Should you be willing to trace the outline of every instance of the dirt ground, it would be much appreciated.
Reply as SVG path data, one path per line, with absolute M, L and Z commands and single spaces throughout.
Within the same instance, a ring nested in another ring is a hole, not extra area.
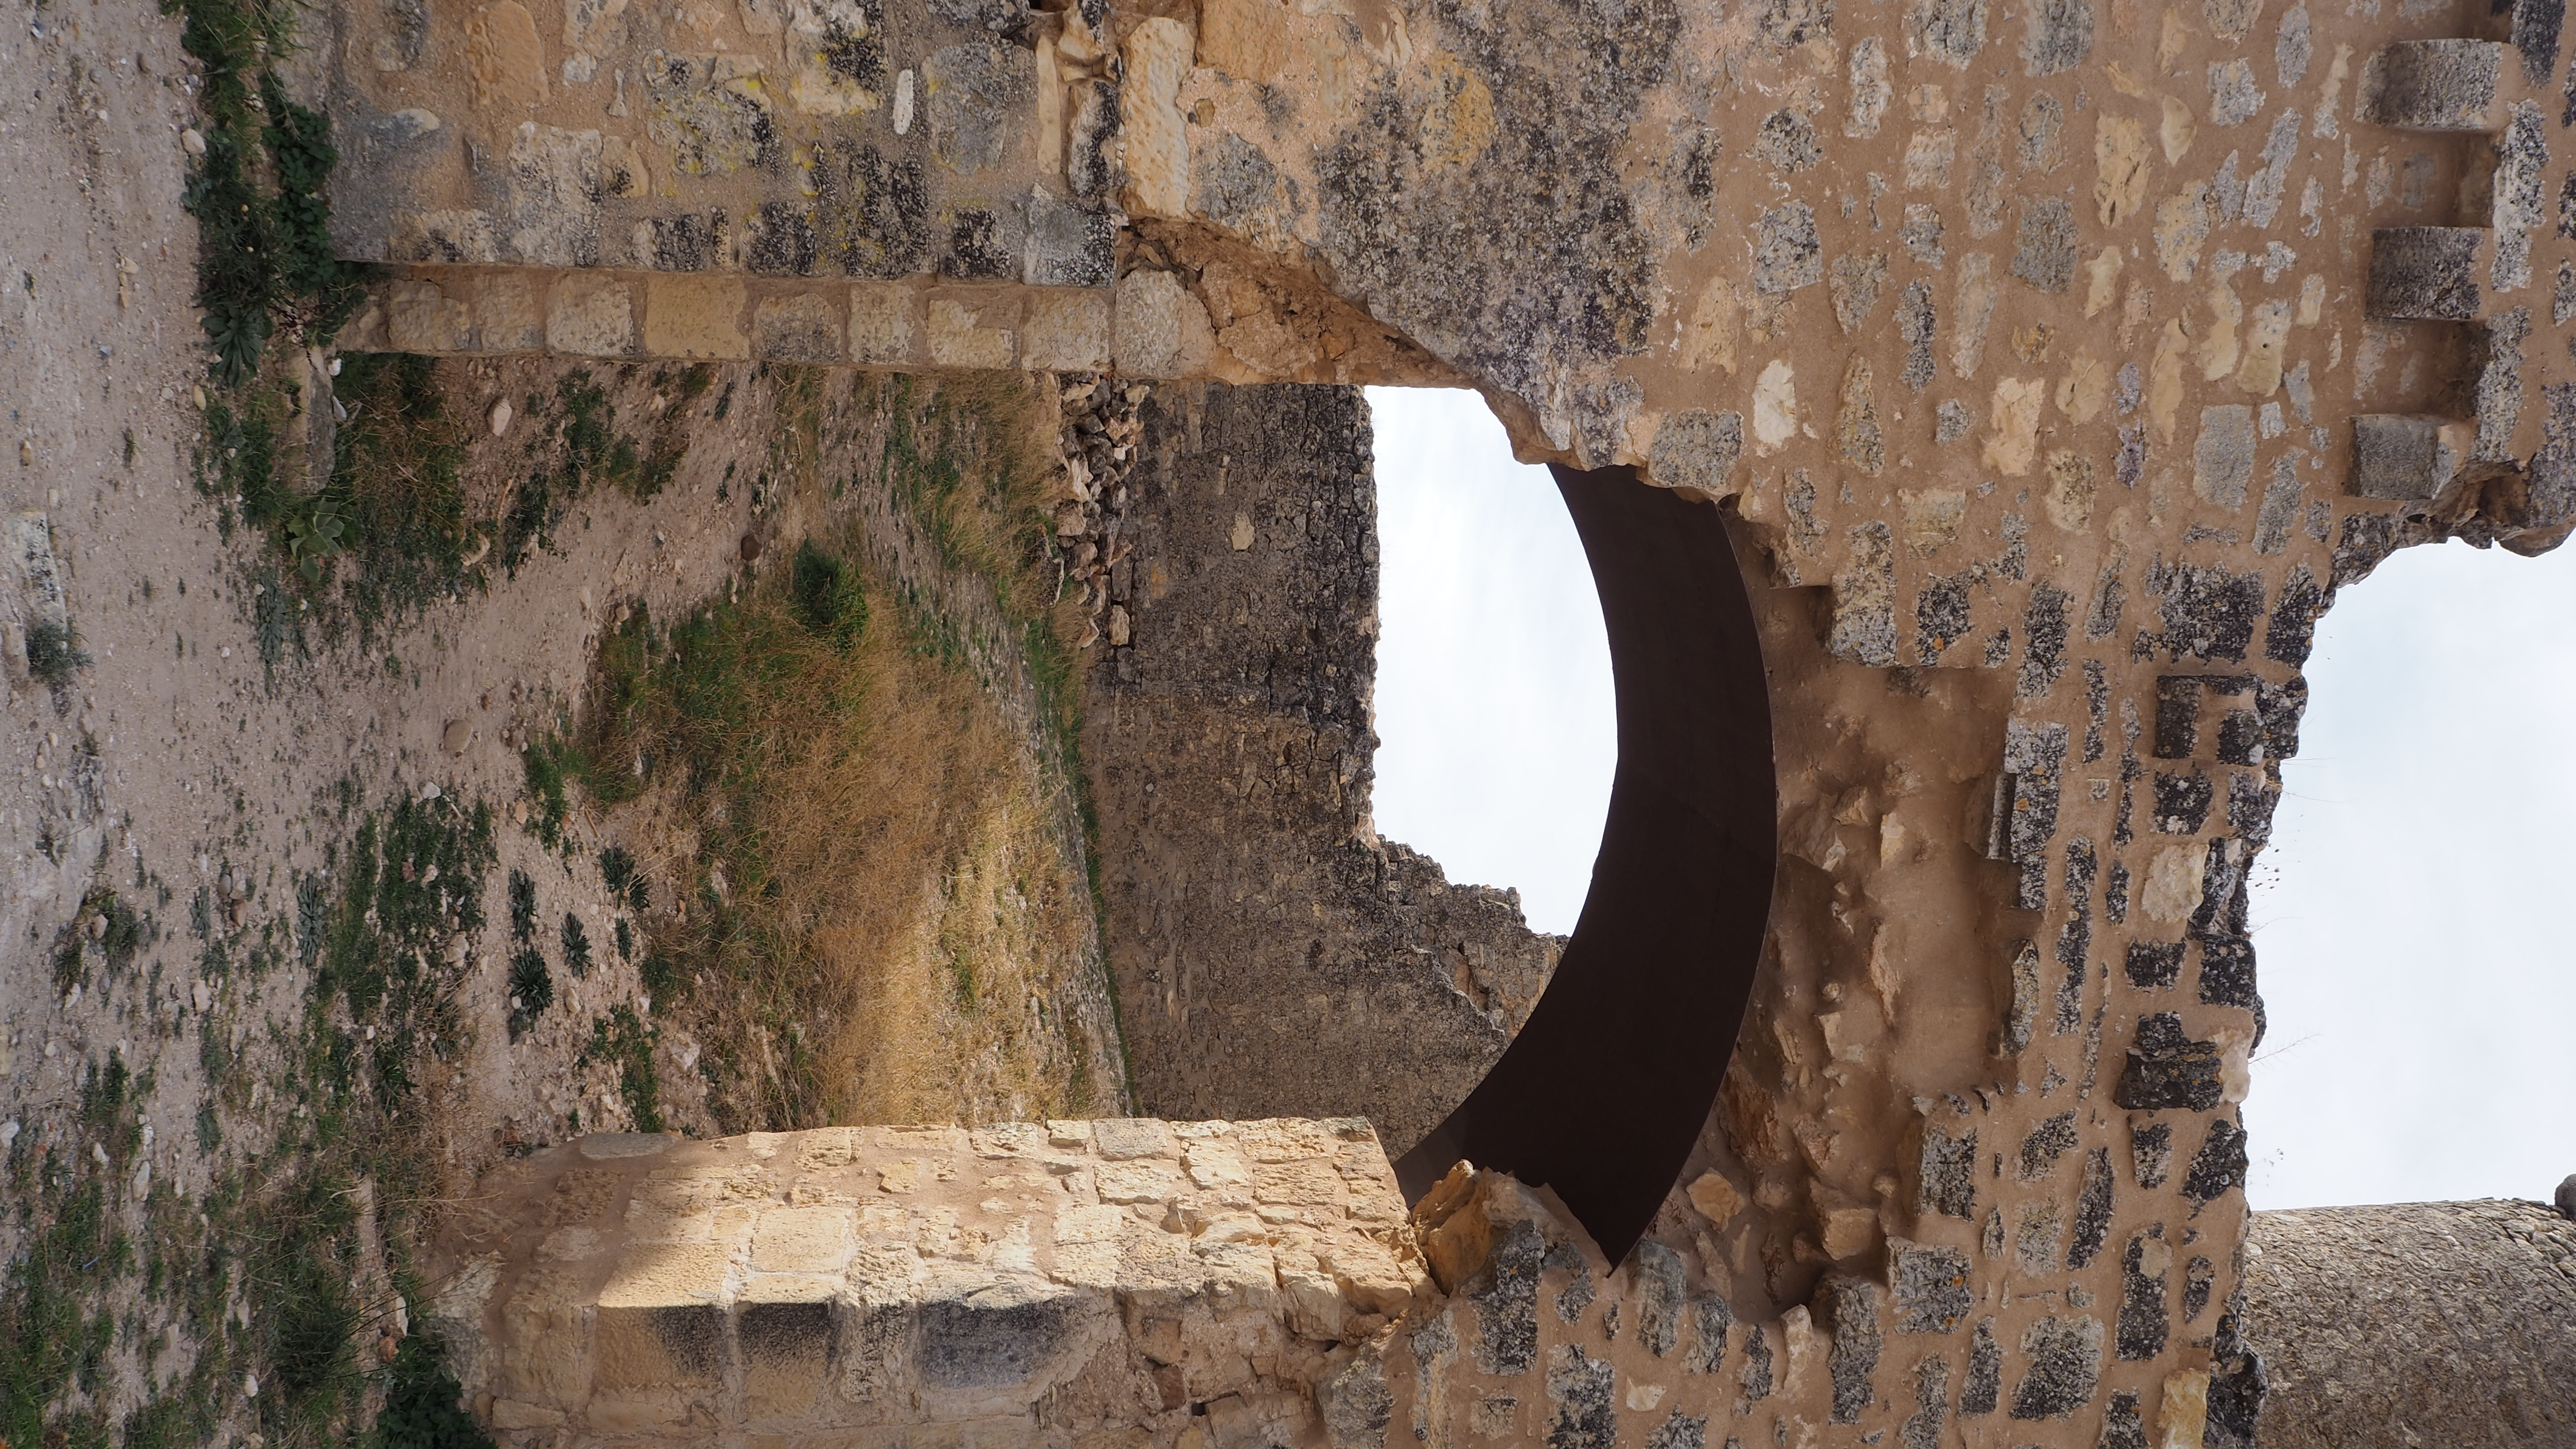
M 262 1175 L 292 1170 L 321 1119 L 312 1051 L 370 1052 L 376 1032 L 336 1006 L 316 1016 L 315 933 L 367 819 L 391 820 L 398 801 L 458 832 L 488 809 L 492 858 L 480 881 L 480 922 L 416 952 L 418 968 L 459 981 L 435 1047 L 397 1065 L 425 1095 L 431 1202 L 402 1205 L 414 1230 L 496 1159 L 583 1131 L 632 1128 L 636 1096 L 597 1034 L 620 1010 L 653 1027 L 659 1113 L 673 1130 L 713 1130 L 692 1019 L 649 1001 L 636 950 L 613 948 L 621 917 L 645 937 L 654 923 L 602 878 L 600 847 L 630 849 L 670 910 L 669 870 L 689 848 L 664 801 L 575 813 L 552 845 L 529 810 L 521 750 L 574 713 L 603 635 L 641 605 L 664 620 L 741 586 L 761 545 L 773 567 L 806 529 L 854 519 L 882 568 L 904 576 L 971 635 L 992 601 L 936 567 L 865 488 L 844 501 L 783 481 L 745 486 L 775 448 L 779 380 L 749 368 L 720 372 L 686 427 L 686 459 L 649 503 L 599 491 L 565 512 L 555 542 L 508 572 L 488 549 L 463 590 L 363 636 L 281 591 L 275 546 L 198 489 L 207 364 L 192 298 L 198 228 L 181 206 L 193 97 L 177 23 L 146 4 L 11 0 L 0 50 L 0 403 L 8 412 L 0 476 L 10 530 L 0 595 L 12 769 L 0 767 L 0 1142 L 10 1181 L 0 1212 L 9 1324 L 70 1330 L 84 1347 L 0 1349 L 0 1437 L 44 1422 L 47 1442 L 262 1443 L 324 1437 L 320 1419 L 282 1424 L 258 1382 L 285 1342 L 247 1268 L 189 1289 L 187 1256 L 256 1264 L 260 1243 L 225 1242 L 259 1220 Z M 1058 843 L 1084 930 L 1008 984 L 1024 1010 L 970 1023 L 935 1001 L 916 1010 L 913 1079 L 937 1081 L 954 1116 L 990 1118 L 1119 1105 L 1124 1090 L 1070 804 L 1044 769 L 1026 670 L 985 658 L 976 665 L 1041 807 L 1027 829 Z M 553 364 L 447 363 L 439 379 L 474 440 L 465 478 L 490 505 L 538 426 L 523 399 L 552 392 L 566 370 Z M 392 1358 L 405 1320 L 400 1250 L 386 1251 L 373 1184 L 360 1179 L 337 1263 L 360 1280 L 357 1334 Z M 512 1028 L 510 876 L 533 882 L 537 939 L 557 958 L 552 1005 Z M 809 474 L 858 473 L 886 440 L 855 392 L 826 418 Z M 87 662 L 48 681 L 30 670 L 29 642 L 66 619 Z M 629 373 L 599 380 L 629 420 L 672 405 L 667 379 Z M 82 1201 L 97 1208 L 96 1253 L 49 1257 Z M 564 972 L 555 922 L 586 922 L 589 969 Z M 960 886 L 930 870 L 916 881 L 928 917 Z M 1066 1102 L 1067 1075 L 1093 1082 L 1088 1104 Z M 925 1102 L 889 1090 L 878 1106 L 918 1113 Z M 507 399 L 515 418 L 496 434 L 492 406 Z

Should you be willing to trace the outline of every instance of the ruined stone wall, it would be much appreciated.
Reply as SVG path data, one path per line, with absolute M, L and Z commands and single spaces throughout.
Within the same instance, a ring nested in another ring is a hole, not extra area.
M 1099 816 L 1104 924 L 1132 1069 L 1146 1110 L 1173 1116 L 1361 1115 L 1400 1153 L 1440 1121 L 1481 1079 L 1542 991 L 1562 942 L 1527 930 L 1514 892 L 1447 882 L 1435 861 L 1375 835 L 1370 819 L 1378 559 L 1369 413 L 1354 388 L 1163 386 L 1147 402 L 1117 500 L 1091 544 L 1110 560 L 1106 638 L 1089 679 L 1085 751 Z
M 2549 1444 L 2576 1441 L 2576 1223 L 2539 1203 L 2492 1200 L 2256 1213 L 2247 1236 L 2247 1334 L 2267 1364 L 2268 1390 L 2257 1441 L 2266 1449 L 2313 1449 L 2356 1444 Z

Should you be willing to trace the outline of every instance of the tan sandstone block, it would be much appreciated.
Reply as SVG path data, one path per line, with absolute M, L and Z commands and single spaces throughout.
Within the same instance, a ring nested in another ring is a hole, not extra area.
M 1177 379 L 1204 375 L 1213 360 L 1215 337 L 1205 307 L 1171 273 L 1139 270 L 1120 280 L 1116 288 L 1113 346 L 1114 361 L 1119 372 L 1134 377 Z
M 1104 1164 L 1098 1173 L 1098 1194 L 1104 1203 L 1166 1202 L 1180 1195 L 1186 1187 L 1179 1172 L 1169 1163 L 1152 1159 Z
M 634 340 L 633 304 L 629 288 L 614 278 L 575 272 L 561 277 L 554 286 L 546 322 L 546 344 L 550 351 L 573 355 L 599 357 L 621 356 L 631 350 Z
M 510 1399 L 495 1399 L 491 1406 L 489 1419 L 492 1429 L 507 1431 L 559 1427 L 564 1421 L 564 1415 L 559 1411 Z
M 931 362 L 941 366 L 978 369 L 998 369 L 1011 367 L 1017 346 L 1012 328 L 986 324 L 984 314 L 995 309 L 991 303 L 981 307 L 957 299 L 933 298 L 928 305 L 928 349 Z
M 812 1414 L 828 1382 L 834 1326 L 834 1286 L 827 1280 L 792 1277 L 758 1277 L 749 1284 L 737 1306 L 737 1333 L 741 1356 L 745 1412 L 753 1422 L 801 1419 Z
M 1184 213 L 1189 197 L 1191 167 L 1186 129 L 1178 103 L 1178 91 L 1190 68 L 1195 46 L 1187 28 L 1169 17 L 1154 17 L 1137 26 L 1126 41 L 1126 86 L 1123 102 L 1128 205 L 1137 213 L 1178 217 Z
M 763 298 L 755 307 L 753 325 L 755 355 L 764 360 L 806 363 L 832 363 L 841 360 L 842 324 L 829 299 L 811 292 Z
M 1110 296 L 1103 290 L 1070 288 L 1039 291 L 1032 296 L 1020 332 L 1021 365 L 1034 371 L 1100 371 L 1110 366 L 1112 315 Z
M 397 281 L 388 288 L 386 299 L 386 339 L 398 351 L 423 353 L 468 351 L 472 334 L 470 308 L 466 302 L 449 297 L 436 282 L 416 278 Z
M 917 294 L 911 288 L 898 284 L 862 284 L 853 285 L 849 301 L 849 358 L 856 363 L 897 363 L 914 361 L 920 328 L 916 321 Z
M 474 86 L 476 108 L 483 110 L 532 107 L 544 103 L 548 94 L 543 48 L 533 16 L 518 0 L 503 0 L 497 4 L 481 7 L 465 19 L 468 70 Z
M 521 271 L 505 271 L 479 275 L 473 300 L 474 323 L 481 351 L 537 351 L 545 346 L 545 317 L 540 279 Z
M 755 1272 L 839 1274 L 847 1266 L 853 1249 L 849 1210 L 832 1206 L 770 1208 L 760 1213 L 754 1233 L 751 1264 Z
M 527 1273 L 503 1308 L 504 1342 L 498 1385 L 509 1397 L 531 1404 L 578 1408 L 589 1395 L 592 1373 L 589 1332 L 592 1316 L 576 1299 L 576 1278 L 560 1269 L 539 1269 Z
M 741 279 L 731 277 L 681 274 L 653 276 L 647 284 L 644 338 L 646 351 L 653 356 L 717 360 L 747 360 L 752 354 L 741 324 L 747 296 Z

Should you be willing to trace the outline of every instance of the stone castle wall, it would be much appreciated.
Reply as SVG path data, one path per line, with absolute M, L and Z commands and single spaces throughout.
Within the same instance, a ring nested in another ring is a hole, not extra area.
M 1485 1074 L 1544 989 L 1562 941 L 1528 931 L 1512 893 L 1447 882 L 1435 861 L 1375 835 L 1369 811 L 1375 742 L 1370 716 L 1377 628 L 1377 534 L 1369 416 L 1357 389 L 1284 385 L 1246 389 L 1202 384 L 1159 387 L 1144 411 L 1117 529 L 1101 542 L 1117 562 L 1106 581 L 1115 619 L 1090 678 L 1085 747 L 1100 817 L 1106 938 L 1141 1101 L 1166 1116 L 1366 1115 L 1398 1155 L 1446 1116 Z

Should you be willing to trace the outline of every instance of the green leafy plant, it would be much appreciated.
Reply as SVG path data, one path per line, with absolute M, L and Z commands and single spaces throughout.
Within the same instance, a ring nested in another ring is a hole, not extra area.
M 286 524 L 290 557 L 308 583 L 320 583 L 325 561 L 346 551 L 349 546 L 350 517 L 339 502 L 326 494 L 313 500 L 309 508 L 289 517 Z

